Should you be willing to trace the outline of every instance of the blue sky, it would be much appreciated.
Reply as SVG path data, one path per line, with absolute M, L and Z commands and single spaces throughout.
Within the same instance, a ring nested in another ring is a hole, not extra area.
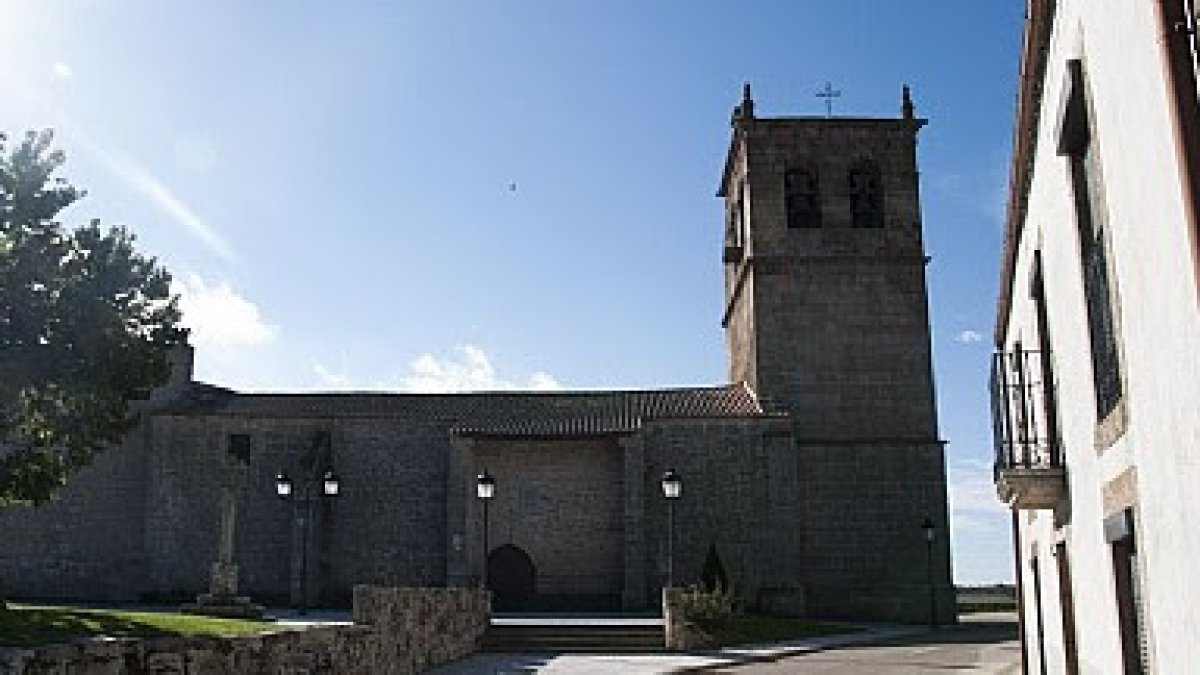
M 144 0 L 0 0 L 0 131 L 53 127 L 69 159 L 63 175 L 90 192 L 63 220 L 128 225 L 175 276 L 194 335 L 200 379 L 246 390 L 446 389 L 642 387 L 718 383 L 726 378 L 720 325 L 722 205 L 714 195 L 727 143 L 729 113 L 748 79 L 761 116 L 823 113 L 817 92 L 829 80 L 842 92 L 834 113 L 897 116 L 901 84 L 911 84 L 919 114 L 932 120 L 921 136 L 920 157 L 941 430 L 948 444 L 956 579 L 964 584 L 1012 579 L 1008 518 L 991 489 L 987 380 L 1023 4 L 1014 0 L 675 2 L 235 2 L 169 3 Z

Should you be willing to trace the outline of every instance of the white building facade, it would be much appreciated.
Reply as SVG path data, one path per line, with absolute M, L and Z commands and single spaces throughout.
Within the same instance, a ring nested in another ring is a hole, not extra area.
M 1200 170 L 1200 116 L 1197 112 L 1196 14 L 1193 0 L 1028 0 L 997 324 L 993 388 L 998 494 L 1012 509 L 1022 621 L 1023 657 L 1027 673 L 1200 673 L 1200 236 L 1197 232 Z

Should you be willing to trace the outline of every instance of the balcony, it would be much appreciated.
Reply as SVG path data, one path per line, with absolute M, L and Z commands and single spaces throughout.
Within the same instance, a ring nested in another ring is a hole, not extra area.
M 1024 510 L 1056 508 L 1066 496 L 1066 476 L 1058 440 L 1056 411 L 1049 360 L 1040 352 L 1017 349 L 1011 352 L 999 352 L 994 355 L 991 377 L 995 454 L 994 477 L 999 498 L 1012 508 Z

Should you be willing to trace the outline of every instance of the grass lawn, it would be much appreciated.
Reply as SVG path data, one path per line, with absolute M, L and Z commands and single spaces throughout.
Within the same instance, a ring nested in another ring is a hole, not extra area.
M 827 624 L 804 619 L 745 614 L 735 616 L 715 635 L 718 646 L 726 646 L 783 641 L 802 638 L 853 632 L 859 630 L 850 626 Z
M 125 637 L 182 636 L 189 635 L 231 635 L 257 633 L 277 627 L 273 622 L 265 621 L 219 618 L 167 612 L 141 612 L 83 608 L 31 605 L 9 603 L 8 609 L 0 609 L 0 646 L 32 646 L 70 641 L 75 638 L 92 636 Z

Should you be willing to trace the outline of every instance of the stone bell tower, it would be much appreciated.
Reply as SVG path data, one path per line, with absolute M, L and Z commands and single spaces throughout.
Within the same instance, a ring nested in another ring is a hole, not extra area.
M 953 589 L 950 583 L 945 474 L 935 410 L 923 243 L 916 158 L 917 133 L 927 122 L 916 117 L 908 88 L 904 88 L 899 118 L 825 117 L 757 117 L 748 84 L 732 115 L 732 136 L 718 194 L 725 201 L 724 273 L 724 317 L 730 380 L 747 382 L 768 410 L 790 415 L 802 492 L 805 496 L 803 564 L 809 606 L 816 614 L 845 612 L 920 620 L 930 612 L 930 578 L 936 578 L 938 608 L 944 620 L 953 614 Z M 929 547 L 920 528 L 929 518 L 939 538 Z
M 792 414 L 798 434 L 832 439 L 875 438 L 936 439 L 925 272 L 915 148 L 917 132 L 926 122 L 914 117 L 911 100 L 905 87 L 901 117 L 892 119 L 840 117 L 755 117 L 748 84 L 732 118 L 733 134 L 718 194 L 726 203 L 724 318 L 731 381 L 747 381 L 769 408 Z

